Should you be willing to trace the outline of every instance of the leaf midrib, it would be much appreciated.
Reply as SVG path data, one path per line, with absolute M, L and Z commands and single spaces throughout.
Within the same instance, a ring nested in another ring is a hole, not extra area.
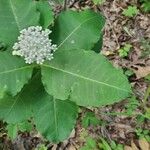
M 33 67 L 29 65 L 30 66 L 26 66 L 22 67 L 9 70 L 8 70 L 1 72 L 0 71 L 0 75 L 6 74 L 18 71 L 31 68 Z
M 14 98 L 14 101 L 11 106 L 8 110 L 7 115 L 6 113 L 6 118 L 10 116 L 8 115 L 10 115 L 12 111 L 15 107 L 19 100 L 21 101 L 24 106 L 23 98 L 22 100 L 21 96 L 22 94 L 25 89 L 25 87 L 19 94 L 18 96 Z M 27 107 L 26 110 L 28 109 Z M 27 115 L 27 110 L 26 113 Z
M 14 102 L 9 109 L 9 110 L 6 115 L 6 117 L 9 116 L 9 115 L 15 106 L 17 104 L 18 100 L 22 101 L 22 103 L 24 103 L 22 98 L 21 97 L 22 93 L 26 90 L 27 86 L 25 86 L 18 95 L 19 96 L 17 96 L 14 98 Z M 38 73 L 32 78 L 32 81 L 34 77 L 35 78 L 38 74 L 40 72 L 36 72 Z M 31 81 L 30 79 L 30 81 L 29 84 Z
M 72 32 L 68 34 L 68 36 L 59 44 L 58 48 L 60 48 L 72 35 L 84 24 L 90 20 L 97 18 L 97 16 L 89 18 L 82 22 L 75 28 L 74 28 Z
M 69 74 L 76 77 L 81 78 L 85 80 L 86 80 L 100 84 L 113 88 L 123 91 L 128 93 L 129 91 L 125 89 L 120 88 L 116 86 L 108 84 L 104 82 L 98 81 L 84 76 L 71 72 L 70 72 L 66 70 L 61 69 L 56 67 L 45 64 L 42 64 L 41 66 L 49 68 L 63 72 L 67 74 Z
M 15 13 L 15 9 L 12 3 L 12 0 L 9 0 L 10 4 L 10 7 L 12 11 L 12 13 L 14 17 L 15 23 L 16 21 L 16 25 L 18 29 L 19 32 L 21 29 L 21 27 L 20 27 L 17 15 Z

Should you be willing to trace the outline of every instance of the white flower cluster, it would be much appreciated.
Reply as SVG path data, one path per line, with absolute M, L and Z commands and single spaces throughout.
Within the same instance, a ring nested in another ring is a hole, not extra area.
M 48 29 L 42 30 L 42 27 L 38 26 L 32 26 L 26 29 L 22 29 L 24 30 L 20 31 L 20 35 L 18 38 L 18 42 L 14 44 L 13 49 L 14 49 L 12 53 L 14 55 L 16 55 L 24 57 L 26 63 L 30 64 L 34 62 L 35 62 L 38 64 L 42 64 L 45 60 L 49 60 L 53 59 L 53 52 L 57 49 L 56 45 L 52 44 L 52 40 L 49 39 L 49 35 L 51 32 L 52 31 Z

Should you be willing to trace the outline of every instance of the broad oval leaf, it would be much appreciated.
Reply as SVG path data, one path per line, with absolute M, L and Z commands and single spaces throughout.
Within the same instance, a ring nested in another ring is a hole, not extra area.
M 97 43 L 100 37 L 100 33 L 104 25 L 104 19 L 101 15 L 90 10 L 87 10 L 79 12 L 71 11 L 73 10 L 67 10 L 69 11 L 62 12 L 58 17 L 56 20 L 51 36 L 53 40 L 54 43 L 58 45 L 58 48 L 65 49 L 65 50 L 76 49 L 84 49 L 89 50 L 94 47 L 94 44 Z
M 110 104 L 118 101 L 128 96 L 131 91 L 130 86 L 127 79 L 125 75 L 123 75 L 122 71 L 113 67 L 111 63 L 109 63 L 105 57 L 101 55 L 97 55 L 96 53 L 92 51 L 73 50 L 67 51 L 57 51 L 54 56 L 54 60 L 50 62 L 45 63 L 41 66 L 42 68 L 42 81 L 48 93 L 59 99 L 66 100 L 68 97 L 79 105 L 86 106 L 96 106 Z
M 47 94 L 44 95 L 46 96 L 42 98 L 40 102 L 37 106 L 37 111 L 35 111 L 35 115 L 34 115 L 36 127 L 37 127 L 38 131 L 40 131 L 44 137 L 45 137 L 49 140 L 56 143 L 64 140 L 68 137 L 75 125 L 78 113 L 78 109 L 77 105 L 72 102 L 67 100 L 63 101 L 61 100 L 55 99 Z
M 53 99 L 53 97 L 47 94 L 41 82 L 41 77 L 40 79 L 39 73 L 36 73 L 30 81 L 22 90 L 17 96 L 13 97 L 7 95 L 4 97 L 0 99 L 0 119 L 2 119 L 8 123 L 13 124 L 17 124 L 32 117 L 35 122 L 37 129 L 48 139 L 54 142 L 57 142 L 62 141 L 67 138 L 74 127 L 75 125 L 78 113 L 78 106 L 74 103 L 70 101 L 66 100 L 67 101 L 62 101 L 57 99 Z
M 37 77 L 37 75 L 35 75 L 29 82 L 28 84 L 24 86 L 20 93 L 13 97 L 9 95 L 5 94 L 5 96 L 4 97 L 0 99 L 0 119 L 2 119 L 8 123 L 15 124 L 15 123 L 19 123 L 30 118 L 32 116 L 32 112 L 36 106 L 36 104 L 39 98 L 41 101 L 42 94 L 44 90 L 42 85 L 39 81 Z
M 14 96 L 15 95 L 21 90 L 24 85 L 25 84 L 26 84 L 31 77 L 32 73 L 32 68 L 34 68 L 30 65 L 25 64 L 24 60 L 21 59 L 8 53 L 4 52 L 0 52 L 0 91 L 8 92 L 9 93 Z
M 24 120 L 29 119 L 31 116 L 31 111 L 28 104 L 29 102 L 28 100 L 32 99 L 30 98 L 31 99 L 27 99 L 27 97 L 23 96 L 22 98 L 22 94 L 20 95 L 18 95 L 14 97 L 10 96 L 6 96 L 2 98 L 4 99 L 0 99 L 0 119 L 1 119 L 7 122 L 7 123 L 11 123 L 14 124 L 19 123 Z M 27 96 L 27 92 L 26 95 Z
M 0 0 L 0 42 L 3 42 L 10 48 L 16 40 L 19 34 L 19 31 L 22 30 L 22 29 L 32 25 L 37 25 L 39 24 L 39 20 L 40 14 L 36 9 L 36 2 L 31 0 Z

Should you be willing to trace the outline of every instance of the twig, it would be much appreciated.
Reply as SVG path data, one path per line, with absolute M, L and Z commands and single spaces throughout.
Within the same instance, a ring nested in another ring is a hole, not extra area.
M 67 8 L 67 5 L 68 1 L 66 0 L 64 2 L 64 10 L 68 9 Z
M 119 45 L 118 39 L 114 30 L 109 19 L 107 14 L 104 10 L 102 7 L 102 9 L 104 14 L 107 20 L 109 25 L 112 30 L 115 40 L 118 46 L 117 47 L 118 50 L 120 47 L 120 43 Z
M 78 0 L 73 0 L 71 4 L 70 3 L 69 8 L 72 8 L 73 6 L 77 1 Z

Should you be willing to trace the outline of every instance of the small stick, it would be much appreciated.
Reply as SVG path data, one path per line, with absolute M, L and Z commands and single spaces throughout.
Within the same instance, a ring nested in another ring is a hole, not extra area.
M 66 0 L 64 2 L 64 10 L 68 9 L 67 8 L 67 5 L 68 1 Z
M 112 25 L 111 24 L 111 23 L 105 10 L 102 8 L 104 14 L 107 20 L 109 25 L 112 30 L 112 32 L 113 34 L 118 47 L 117 48 L 117 49 L 120 48 L 120 43 L 119 45 L 118 39 Z

